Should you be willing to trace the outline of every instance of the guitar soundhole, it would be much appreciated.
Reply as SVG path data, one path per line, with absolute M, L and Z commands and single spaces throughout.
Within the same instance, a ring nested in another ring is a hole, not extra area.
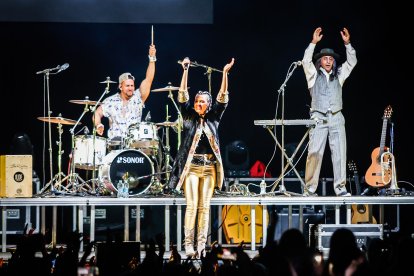
M 361 214 L 362 214 L 366 213 L 367 209 L 366 211 L 366 206 L 361 204 L 358 204 L 357 207 L 357 211 Z

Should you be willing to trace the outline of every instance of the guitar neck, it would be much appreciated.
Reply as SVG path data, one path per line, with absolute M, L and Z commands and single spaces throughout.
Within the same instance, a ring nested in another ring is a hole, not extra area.
M 379 155 L 381 156 L 383 152 L 384 154 L 385 149 L 385 145 L 386 135 L 387 125 L 388 119 L 384 117 L 383 122 L 381 135 L 380 146 L 380 150 Z
M 358 195 L 362 194 L 361 193 L 361 189 L 359 179 L 359 175 L 356 173 L 354 173 L 354 177 L 353 175 L 355 186 L 357 196 Z

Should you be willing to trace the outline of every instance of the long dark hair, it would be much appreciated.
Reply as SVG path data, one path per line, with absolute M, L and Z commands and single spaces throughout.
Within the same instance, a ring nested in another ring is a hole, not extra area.
M 338 67 L 336 59 L 334 59 L 332 70 L 332 74 L 330 76 L 330 81 L 335 80 L 333 79 L 337 78 L 339 71 L 340 73 L 341 67 Z M 318 74 L 323 72 L 320 71 L 321 63 L 321 58 L 317 59 L 314 63 L 318 73 Z

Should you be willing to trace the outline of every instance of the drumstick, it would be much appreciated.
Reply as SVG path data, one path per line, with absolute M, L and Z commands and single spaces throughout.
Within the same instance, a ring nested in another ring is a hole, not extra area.
M 151 45 L 154 45 L 154 37 L 153 24 L 151 27 Z

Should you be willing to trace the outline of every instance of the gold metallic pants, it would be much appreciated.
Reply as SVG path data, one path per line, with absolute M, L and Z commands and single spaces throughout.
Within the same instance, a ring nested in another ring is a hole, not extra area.
M 184 190 L 186 201 L 186 208 L 184 226 L 184 242 L 186 254 L 190 255 L 194 253 L 194 237 L 196 216 L 198 215 L 197 236 L 197 250 L 200 256 L 205 253 L 205 246 L 207 239 L 209 225 L 210 203 L 214 190 L 216 179 L 216 172 L 215 165 L 197 165 L 191 164 L 188 175 L 186 177 L 184 184 Z

